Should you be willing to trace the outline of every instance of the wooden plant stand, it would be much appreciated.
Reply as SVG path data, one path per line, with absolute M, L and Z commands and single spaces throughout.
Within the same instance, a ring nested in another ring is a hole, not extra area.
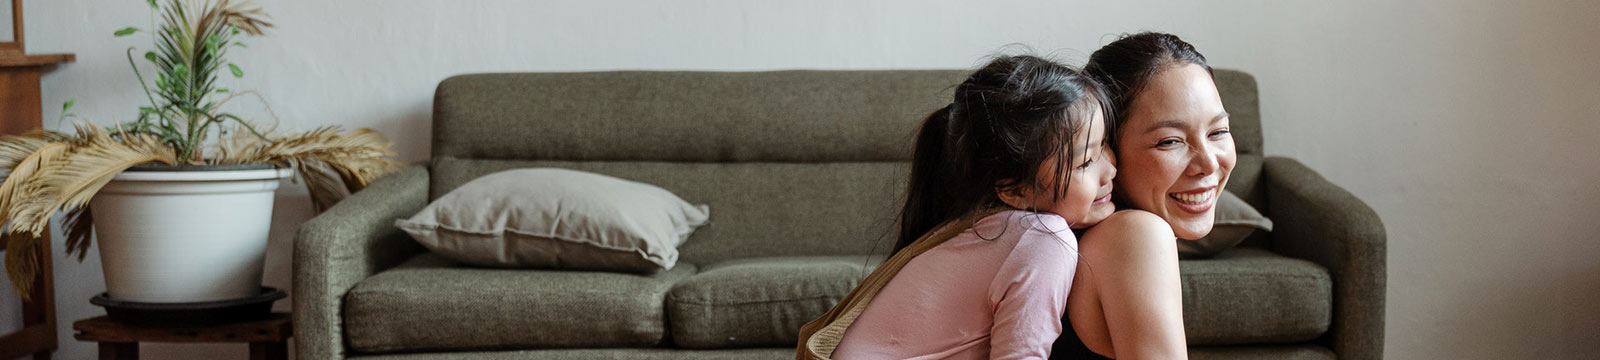
M 25 55 L 18 53 L 0 52 L 0 134 L 19 134 L 42 127 L 42 112 L 40 80 L 42 73 L 61 63 L 72 62 L 76 58 L 71 54 Z M 23 302 L 23 328 L 10 334 L 0 334 L 0 360 L 8 360 L 30 355 L 36 360 L 46 360 L 57 347 L 55 303 L 52 258 L 49 239 L 44 239 L 37 248 L 40 266 L 30 296 L 33 301 Z M 5 241 L 0 239 L 0 252 L 5 249 Z
M 289 313 L 274 313 L 262 320 L 198 327 L 142 327 L 115 322 L 104 316 L 77 321 L 72 328 L 77 331 L 75 338 L 81 341 L 99 342 L 99 360 L 131 360 L 139 358 L 138 346 L 139 342 L 175 343 L 249 343 L 250 360 L 287 360 L 287 341 L 292 337 L 292 325 Z
M 40 259 L 39 271 L 34 278 L 34 285 L 31 291 L 31 301 L 22 302 L 23 328 L 14 332 L 0 336 L 0 360 L 8 360 L 26 356 L 31 354 L 35 360 L 47 360 L 51 358 L 51 353 L 58 348 L 56 329 L 56 318 L 54 302 L 53 275 L 51 245 L 49 239 L 41 239 L 37 248 L 37 255 Z M 0 237 L 0 250 L 5 250 L 6 240 Z

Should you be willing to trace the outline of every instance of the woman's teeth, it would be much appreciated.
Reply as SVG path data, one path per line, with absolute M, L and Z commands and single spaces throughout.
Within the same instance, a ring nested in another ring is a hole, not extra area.
M 1189 194 L 1172 193 L 1168 196 L 1182 203 L 1192 205 L 1198 205 L 1203 204 L 1210 200 L 1215 191 L 1213 190 L 1199 193 Z

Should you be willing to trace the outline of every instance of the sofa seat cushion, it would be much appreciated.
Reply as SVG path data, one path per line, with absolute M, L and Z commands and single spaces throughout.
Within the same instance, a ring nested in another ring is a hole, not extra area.
M 1332 282 L 1327 271 L 1320 266 L 1305 260 L 1290 258 L 1257 248 L 1236 248 L 1209 259 L 1180 261 L 1185 327 L 1189 345 L 1225 345 L 1302 342 L 1318 338 L 1328 330 L 1332 316 Z
M 768 346 L 793 347 L 798 340 L 798 331 L 802 325 L 821 316 L 846 295 L 881 262 L 881 257 L 855 256 L 797 256 L 751 258 L 726 261 L 705 266 L 703 271 L 679 283 L 668 295 L 667 304 L 673 341 L 679 347 L 694 349 L 730 348 Z
M 682 263 L 670 270 L 650 275 L 603 272 L 479 268 L 465 266 L 433 253 L 425 253 L 359 282 L 344 298 L 345 333 L 352 350 L 365 352 L 425 351 L 429 350 L 655 346 L 665 343 L 665 313 L 662 304 L 673 284 L 694 274 L 695 266 Z

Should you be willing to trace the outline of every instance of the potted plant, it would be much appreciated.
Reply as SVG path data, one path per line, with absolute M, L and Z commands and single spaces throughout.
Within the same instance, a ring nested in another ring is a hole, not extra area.
M 343 132 L 333 126 L 295 134 L 279 134 L 221 109 L 225 103 L 256 94 L 222 89 L 217 81 L 223 71 L 242 78 L 242 70 L 225 59 L 231 49 L 244 47 L 238 37 L 262 35 L 262 29 L 271 27 L 260 8 L 244 0 L 147 0 L 160 21 L 150 32 L 156 48 L 141 55 L 157 71 L 147 79 L 131 46 L 126 54 L 150 105 L 140 108 L 137 119 L 103 127 L 78 120 L 75 132 L 44 131 L 0 137 L 0 168 L 10 172 L 0 185 L 0 223 L 7 225 L 1 236 L 7 236 L 6 269 L 18 293 L 27 296 L 38 261 L 32 248 L 49 237 L 45 230 L 53 215 L 65 212 L 63 224 L 68 252 L 83 260 L 96 229 L 110 299 L 144 304 L 212 302 L 254 296 L 261 291 L 260 280 L 275 189 L 283 178 L 294 175 L 307 186 L 318 212 L 397 167 L 390 145 L 379 133 L 365 129 Z M 115 32 L 120 37 L 146 31 L 130 27 Z M 70 118 L 71 101 L 63 106 L 63 120 Z

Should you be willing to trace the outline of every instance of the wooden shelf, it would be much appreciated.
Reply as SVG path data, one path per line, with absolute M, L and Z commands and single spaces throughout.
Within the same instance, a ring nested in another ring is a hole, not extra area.
M 53 65 L 75 61 L 74 54 L 23 55 L 19 46 L 15 52 L 0 48 L 0 134 L 18 134 L 41 127 L 42 104 L 40 82 L 41 74 L 52 69 Z M 41 241 L 35 250 L 40 258 L 40 267 L 35 277 L 30 302 L 22 303 L 23 329 L 7 334 L 0 334 L 0 359 L 12 359 L 32 354 L 35 360 L 48 359 L 57 347 L 54 280 L 50 241 Z M 20 0 L 13 0 L 16 5 Z
M 75 54 L 37 54 L 35 55 L 0 55 L 0 67 L 21 67 L 40 66 L 71 62 L 75 61 Z

